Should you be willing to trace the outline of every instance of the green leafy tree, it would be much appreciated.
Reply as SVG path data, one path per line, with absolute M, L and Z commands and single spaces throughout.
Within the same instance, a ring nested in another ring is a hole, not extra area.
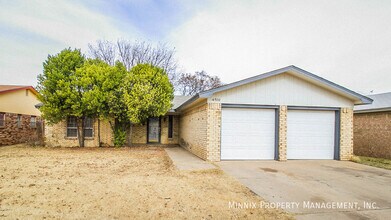
M 128 71 L 122 63 L 116 62 L 113 66 L 97 59 L 90 59 L 86 60 L 82 53 L 78 50 L 66 49 L 53 56 L 49 55 L 47 60 L 44 63 L 44 72 L 38 76 L 38 89 L 40 93 L 39 98 L 43 105 L 41 109 L 43 116 L 49 124 L 55 124 L 72 116 L 77 117 L 79 146 L 84 147 L 84 121 L 86 117 L 98 118 L 98 137 L 100 143 L 99 132 L 101 119 L 106 119 L 110 121 L 114 136 L 114 142 L 116 146 L 124 146 L 126 139 L 126 132 L 132 123 L 135 124 L 144 123 L 148 117 L 157 117 L 163 115 L 170 109 L 173 96 L 173 87 L 169 80 L 166 72 L 162 69 L 149 64 L 138 64 Z
M 109 120 L 114 134 L 115 139 L 114 141 L 115 145 L 123 145 L 124 140 L 123 136 L 118 127 L 120 126 L 124 127 L 124 131 L 129 123 L 127 118 L 126 109 L 123 98 L 123 81 L 127 73 L 125 66 L 119 62 L 112 66 L 100 60 L 87 60 L 84 65 L 77 70 L 76 74 L 78 78 L 77 82 L 80 87 L 82 87 L 85 92 L 82 98 L 82 102 L 86 105 L 82 107 L 87 110 L 91 114 L 88 114 L 98 119 L 98 138 L 100 144 L 100 120 L 105 119 Z
M 44 118 L 50 125 L 67 119 L 67 117 L 72 116 L 76 117 L 78 122 L 78 132 L 79 146 L 84 147 L 84 119 L 89 113 L 85 108 L 85 104 L 83 104 L 82 99 L 84 91 L 78 84 L 77 81 L 76 70 L 84 65 L 85 58 L 81 51 L 77 49 L 71 50 L 73 49 L 68 48 L 53 56 L 49 55 L 47 59 L 43 64 L 43 73 L 38 76 L 38 90 L 40 94 L 38 98 L 44 104 L 40 109 Z
M 129 74 L 125 77 L 124 84 L 124 100 L 127 107 L 127 116 L 132 123 L 143 123 L 150 117 L 156 117 L 164 115 L 171 107 L 171 102 L 173 98 L 173 92 L 174 90 L 165 71 L 161 68 L 148 64 L 138 64 L 131 69 Z
M 114 146 L 123 146 L 126 141 L 126 131 L 130 128 L 132 123 L 135 124 L 144 123 L 148 117 L 155 117 L 163 115 L 170 109 L 173 96 L 173 88 L 166 73 L 161 68 L 153 66 L 149 64 L 140 64 L 134 67 L 128 72 L 123 64 L 118 62 L 113 66 L 99 60 L 88 60 L 83 66 L 76 71 L 77 81 L 78 85 L 85 91 L 82 98 L 83 108 L 91 115 L 99 119 L 103 118 L 109 120 L 114 136 Z

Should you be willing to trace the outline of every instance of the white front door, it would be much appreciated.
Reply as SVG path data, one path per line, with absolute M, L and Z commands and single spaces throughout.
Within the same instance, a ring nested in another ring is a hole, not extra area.
M 263 159 L 274 159 L 275 155 L 275 109 L 254 109 L 232 108 L 222 108 L 221 139 L 221 160 L 240 160 Z
M 287 119 L 287 159 L 334 159 L 335 133 L 335 111 L 294 110 L 288 110 Z

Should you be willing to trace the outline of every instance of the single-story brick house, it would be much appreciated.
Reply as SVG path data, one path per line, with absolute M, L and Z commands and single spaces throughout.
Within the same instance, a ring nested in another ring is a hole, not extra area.
M 4 85 L 0 85 L 0 146 L 5 145 L 9 145 L 30 142 L 41 141 L 43 134 L 42 126 L 40 115 L 40 111 L 35 108 L 35 105 L 39 103 L 37 96 L 37 91 L 31 86 Z
M 135 125 L 129 130 L 130 143 L 137 144 L 159 143 L 164 145 L 171 144 L 178 144 L 199 157 L 209 161 L 273 159 L 279 160 L 296 159 L 327 159 L 348 160 L 353 154 L 353 106 L 361 104 L 371 104 L 371 99 L 299 68 L 294 66 L 289 66 L 196 94 L 191 97 L 175 97 L 172 109 L 164 116 L 160 118 L 151 118 L 146 125 Z M 72 119 L 54 126 L 46 126 L 46 140 L 49 145 L 77 146 L 76 136 L 74 123 Z M 92 120 L 88 129 L 93 129 L 89 138 L 86 142 L 86 146 L 97 146 L 96 121 Z M 108 123 L 102 123 L 101 134 L 101 141 L 108 145 L 112 144 Z
M 128 132 L 127 145 L 143 145 L 147 144 L 174 145 L 178 145 L 179 141 L 179 113 L 174 110 L 181 104 L 191 97 L 188 96 L 175 96 L 173 102 L 173 107 L 166 115 L 159 118 L 150 118 L 145 124 L 139 125 L 132 125 Z M 53 147 L 75 147 L 79 145 L 77 138 L 77 127 L 75 118 L 70 117 L 66 120 L 54 125 L 49 125 L 45 126 L 45 145 Z M 92 119 L 91 118 L 86 120 L 85 129 L 85 147 L 94 147 L 99 146 L 98 129 L 98 120 Z M 113 135 L 109 122 L 104 120 L 100 122 L 100 138 L 101 146 L 113 146 Z
M 373 103 L 369 105 L 357 106 L 354 109 L 354 154 L 356 155 L 391 159 L 391 92 L 387 93 L 377 94 L 367 96 L 373 99 Z

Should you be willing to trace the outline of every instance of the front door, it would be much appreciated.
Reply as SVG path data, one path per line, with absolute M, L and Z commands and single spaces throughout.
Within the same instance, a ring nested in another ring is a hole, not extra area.
M 148 143 L 159 143 L 160 141 L 160 119 L 158 118 L 149 118 L 148 121 Z

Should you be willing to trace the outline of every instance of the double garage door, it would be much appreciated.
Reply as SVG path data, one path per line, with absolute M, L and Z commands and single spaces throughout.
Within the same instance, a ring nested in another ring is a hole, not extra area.
M 223 108 L 222 113 L 221 142 L 221 160 L 246 160 L 273 159 L 277 158 L 277 153 L 276 146 L 278 145 L 276 132 L 278 132 L 276 124 L 277 122 L 275 109 L 255 109 L 233 108 Z M 287 159 L 334 159 L 335 133 L 335 111 L 303 110 L 288 110 L 287 119 Z

